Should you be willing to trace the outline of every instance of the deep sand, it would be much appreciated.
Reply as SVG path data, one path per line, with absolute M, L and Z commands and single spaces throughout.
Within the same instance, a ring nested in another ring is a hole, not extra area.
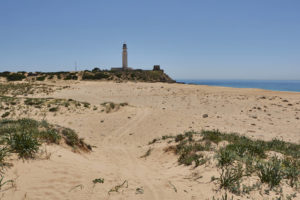
M 217 129 L 226 132 L 235 132 L 254 138 L 269 140 L 276 137 L 291 142 L 300 143 L 300 93 L 282 92 L 277 92 L 255 89 L 243 89 L 177 84 L 155 83 L 141 83 L 83 82 L 70 83 L 70 88 L 58 91 L 48 96 L 56 98 L 63 98 L 84 101 L 97 105 L 109 101 L 117 103 L 128 102 L 128 106 L 122 107 L 117 111 L 109 113 L 91 110 L 72 113 L 64 112 L 48 113 L 46 119 L 50 122 L 74 129 L 88 143 L 94 146 L 92 153 L 74 153 L 69 148 L 56 145 L 46 146 L 47 152 L 51 154 L 50 159 L 22 160 L 12 159 L 13 166 L 5 171 L 6 178 L 14 179 L 16 187 L 2 192 L 2 199 L 126 199 L 211 199 L 214 195 L 219 198 L 221 193 L 214 191 L 218 187 L 213 183 L 209 183 L 212 175 L 216 175 L 216 170 L 206 166 L 195 168 L 178 165 L 176 156 L 171 153 L 165 153 L 162 146 L 158 144 L 147 158 L 139 158 L 149 149 L 148 142 L 155 138 L 165 135 L 176 135 L 188 130 Z M 107 192 L 117 185 L 122 184 L 126 179 L 129 187 L 121 187 L 119 192 Z M 93 184 L 94 178 L 104 178 L 104 183 Z M 196 174 L 203 176 L 198 180 L 193 180 Z M 41 120 L 38 116 L 33 115 L 29 117 Z M 262 197 L 253 195 L 252 199 L 259 199 Z M 205 113 L 208 117 L 204 118 Z

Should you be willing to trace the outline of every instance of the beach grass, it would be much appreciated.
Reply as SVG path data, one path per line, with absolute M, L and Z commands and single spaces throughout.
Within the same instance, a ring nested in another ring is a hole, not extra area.
M 82 150 L 87 151 L 91 150 L 91 146 L 86 144 L 72 129 L 62 127 L 50 124 L 45 121 L 38 121 L 27 118 L 23 119 L 15 120 L 8 119 L 0 120 L 0 140 L 3 147 L 0 152 L 0 159 L 1 165 L 4 165 L 5 156 L 6 158 L 9 153 L 15 153 L 21 158 L 34 158 L 37 153 L 38 153 L 40 145 L 43 143 L 52 144 L 59 144 L 63 142 L 70 146 L 75 150 Z
M 151 140 L 148 145 L 154 145 L 158 142 L 168 141 L 168 146 L 164 151 L 173 151 L 178 157 L 178 164 L 183 165 L 197 167 L 205 164 L 212 159 L 216 161 L 215 167 L 219 170 L 219 177 L 212 177 L 212 182 L 216 182 L 219 188 L 230 192 L 237 195 L 248 193 L 252 190 L 258 190 L 265 184 L 271 191 L 281 187 L 282 184 L 286 184 L 292 188 L 298 189 L 300 185 L 300 145 L 280 140 L 276 138 L 270 141 L 256 140 L 234 133 L 222 133 L 217 130 L 204 130 L 200 132 L 189 131 L 175 136 L 165 136 Z M 255 177 L 260 181 L 251 186 L 242 185 L 245 179 Z M 208 152 L 212 152 L 214 156 L 210 157 L 206 156 Z

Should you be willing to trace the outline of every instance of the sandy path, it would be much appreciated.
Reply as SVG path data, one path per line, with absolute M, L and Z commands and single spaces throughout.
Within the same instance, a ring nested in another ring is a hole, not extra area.
M 109 136 L 104 138 L 103 144 L 111 144 L 105 148 L 105 154 L 110 155 L 110 160 L 114 165 L 119 166 L 119 172 L 120 176 L 126 177 L 130 180 L 135 180 L 139 184 L 143 186 L 145 190 L 145 198 L 154 199 L 163 199 L 162 192 L 159 188 L 155 182 L 151 181 L 151 177 L 157 175 L 157 171 L 155 171 L 148 166 L 143 163 L 137 156 L 138 149 L 122 143 L 128 137 L 129 133 L 135 131 L 145 119 L 150 111 L 147 109 L 140 109 L 132 120 L 118 128 L 114 131 L 109 134 Z

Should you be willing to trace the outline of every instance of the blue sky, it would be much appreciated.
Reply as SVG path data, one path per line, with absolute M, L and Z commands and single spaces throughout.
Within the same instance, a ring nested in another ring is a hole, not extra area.
M 95 67 L 106 68 L 121 66 L 121 51 L 123 40 L 128 43 L 128 61 L 130 67 L 147 69 L 158 63 L 172 78 L 180 79 L 300 79 L 300 1 L 296 0 L 189 0 L 148 0 L 45 0 L 0 0 L 0 71 L 8 70 L 13 71 L 52 71 L 73 70 L 76 61 L 79 69 L 91 69 Z

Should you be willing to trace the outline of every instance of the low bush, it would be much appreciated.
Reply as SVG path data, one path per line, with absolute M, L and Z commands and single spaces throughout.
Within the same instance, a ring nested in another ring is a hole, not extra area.
M 97 67 L 95 67 L 92 71 L 93 73 L 102 71 Z
M 104 178 L 96 178 L 98 179 L 94 179 L 93 182 L 94 184 L 99 183 L 104 183 Z
M 282 161 L 276 157 L 273 157 L 270 161 L 262 162 L 258 163 L 256 167 L 257 167 L 258 171 L 258 176 L 260 179 L 262 183 L 267 183 L 272 189 L 274 186 L 278 186 L 283 178 L 283 171 L 281 165 L 282 165 Z
M 287 157 L 282 161 L 284 177 L 289 180 L 288 183 L 291 187 L 297 186 L 295 185 L 299 182 L 300 176 L 300 161 L 296 159 L 288 157 Z
M 8 71 L 3 71 L 5 72 L 0 72 L 0 77 L 6 77 L 11 73 Z
M 10 146 L 10 150 L 13 152 L 18 154 L 20 158 L 33 158 L 35 154 L 39 149 L 40 144 L 36 138 L 31 135 L 31 133 L 26 132 L 22 132 L 18 134 L 16 134 L 10 135 L 10 136 L 7 141 L 8 145 Z
M 6 77 L 8 82 L 9 81 L 21 81 L 27 77 L 23 74 L 19 73 L 12 73 L 10 75 L 9 73 Z
M 40 76 L 35 78 L 37 79 L 35 80 L 40 81 L 44 81 L 46 78 L 46 76 Z
M 27 105 L 32 105 L 30 106 L 35 105 L 40 105 L 44 103 L 46 103 L 44 102 L 48 99 L 38 98 L 27 98 L 27 100 L 26 98 L 24 102 L 26 106 Z
M 110 75 L 105 73 L 106 72 L 98 72 L 92 73 L 88 72 L 90 73 L 84 73 L 82 77 L 83 80 L 96 80 L 107 79 L 111 76 Z
M 223 189 L 228 190 L 231 192 L 235 194 L 240 194 L 240 186 L 241 180 L 243 176 L 243 170 L 241 165 L 236 166 L 238 167 L 226 167 L 222 168 L 222 169 L 219 180 L 220 184 L 220 189 L 225 188 Z
M 6 112 L 0 116 L 3 118 L 4 118 L 8 117 L 10 114 L 10 112 Z
M 75 74 L 69 74 L 63 79 L 66 80 L 78 80 L 78 76 Z
M 214 154 L 214 157 L 217 161 L 217 166 L 221 171 L 219 178 L 213 178 L 212 181 L 218 180 L 220 188 L 227 190 L 238 195 L 243 192 L 248 193 L 252 190 L 259 190 L 264 182 L 270 187 L 267 191 L 278 188 L 284 179 L 291 187 L 297 188 L 300 184 L 300 145 L 291 143 L 276 139 L 269 141 L 256 140 L 233 133 L 228 134 L 219 132 L 218 130 L 204 131 L 198 132 L 191 131 L 175 136 L 164 136 L 160 139 L 157 138 L 148 144 L 152 145 L 161 140 L 167 140 L 168 144 L 173 142 L 177 143 L 165 148 L 165 151 L 174 151 L 178 156 L 178 163 L 186 165 L 195 165 L 195 167 L 205 163 L 209 159 L 204 157 L 207 150 Z M 249 180 L 250 176 L 256 176 L 260 181 L 251 186 L 243 185 L 243 188 L 240 187 L 243 177 Z M 283 155 L 284 159 L 269 156 L 271 152 L 274 152 Z
M 47 78 L 50 80 L 52 80 L 54 77 L 54 75 L 51 75 Z
M 38 132 L 37 137 L 42 141 L 48 143 L 52 143 L 59 144 L 59 140 L 60 141 L 62 137 L 61 136 L 58 132 L 57 130 L 53 129 L 48 129 L 46 130 L 45 130 Z
M 228 150 L 230 149 L 225 148 L 221 148 L 218 152 L 216 157 L 217 157 L 218 162 L 218 166 L 222 167 L 226 167 L 227 166 L 232 165 L 236 158 L 236 156 L 235 152 Z
M 67 144 L 73 147 L 74 147 L 79 144 L 79 140 L 78 135 L 72 130 L 67 128 L 62 131 L 62 135 L 63 135 Z
M 39 147 L 42 143 L 49 143 L 59 144 L 62 139 L 70 146 L 74 149 L 77 148 L 87 151 L 91 150 L 91 146 L 84 143 L 82 139 L 79 139 L 76 133 L 71 129 L 56 126 L 49 124 L 45 121 L 38 121 L 26 118 L 22 119 L 16 120 L 0 120 L 0 138 L 1 144 L 4 148 L 1 150 L 0 148 L 0 163 L 3 163 L 4 157 L 7 155 L 5 149 L 8 150 L 7 152 L 17 153 L 20 158 L 33 158 L 38 151 Z
M 51 112 L 56 112 L 60 109 L 57 107 L 53 107 L 48 110 Z

